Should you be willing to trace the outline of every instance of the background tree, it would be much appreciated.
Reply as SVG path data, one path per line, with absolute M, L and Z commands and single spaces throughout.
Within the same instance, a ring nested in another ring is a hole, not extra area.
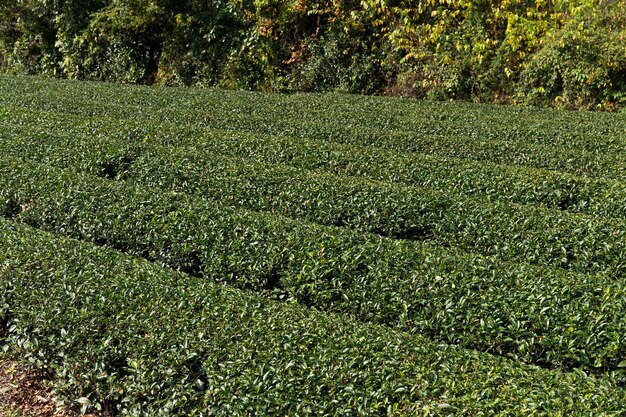
M 415 97 L 532 104 L 574 108 L 615 110 L 626 105 L 626 2 L 608 0 L 415 0 L 287 0 L 99 0 L 84 2 L 73 0 L 5 0 L 0 6 L 0 64 L 6 72 L 39 73 L 70 78 L 171 85 L 192 85 L 282 91 L 340 91 L 371 94 L 397 94 Z

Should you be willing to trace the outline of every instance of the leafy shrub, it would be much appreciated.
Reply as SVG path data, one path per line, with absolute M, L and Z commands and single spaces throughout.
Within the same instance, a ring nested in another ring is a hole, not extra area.
M 624 406 L 625 329 L 624 145 L 622 116 L 459 104 L 443 104 L 336 95 L 285 96 L 216 90 L 170 89 L 0 76 L 0 221 L 0 346 L 54 375 L 55 387 L 67 402 L 124 415 L 240 415 L 280 413 L 286 415 L 529 415 L 617 415 Z
M 255 95 L 206 91 L 137 89 L 129 86 L 123 91 L 113 86 L 79 84 L 69 99 L 63 95 L 74 83 L 61 83 L 61 95 L 56 89 L 57 83 L 30 85 L 6 79 L 5 103 L 16 103 L 25 98 L 30 109 L 5 104 L 0 110 L 0 119 L 6 126 L 0 133 L 2 151 L 107 177 L 107 169 L 119 172 L 128 171 L 129 160 L 138 160 L 132 174 L 141 177 L 140 167 L 154 184 L 181 184 L 186 177 L 188 190 L 202 188 L 201 181 L 214 192 L 226 186 L 208 174 L 233 177 L 236 172 L 247 173 L 248 181 L 259 181 L 271 171 L 286 176 L 319 182 L 320 177 L 302 170 L 310 170 L 433 189 L 446 193 L 524 204 L 538 204 L 565 211 L 625 219 L 626 215 L 624 183 L 626 170 L 620 116 L 562 112 L 547 112 L 508 108 L 506 112 L 497 112 L 501 108 L 484 106 L 469 109 L 465 106 L 445 105 L 446 118 L 436 117 L 442 108 L 421 103 L 393 101 L 398 114 L 420 114 L 410 119 L 412 125 L 390 118 L 386 100 L 364 103 L 363 98 L 340 99 L 336 96 L 262 96 L 267 106 L 250 110 L 248 101 L 262 98 Z M 343 122 L 339 124 L 312 112 L 321 98 L 337 106 L 328 112 Z M 490 161 L 545 165 L 549 170 L 494 163 Z M 79 115 L 37 110 L 32 107 L 58 111 L 76 111 Z M 336 180 L 346 186 L 352 183 L 349 178 Z M 95 105 L 91 95 L 97 95 L 102 99 Z M 47 91 L 44 100 L 34 91 Z M 357 182 L 362 187 L 384 186 Z M 350 107 L 349 117 L 341 110 Z M 222 160 L 222 155 L 229 156 L 235 160 Z M 248 159 L 255 159 L 262 164 L 249 163 Z M 285 165 L 298 169 L 286 171 Z M 167 106 L 176 102 L 176 110 Z M 412 189 L 409 194 L 424 192 Z M 399 190 L 385 185 L 386 190 Z M 484 161 L 467 159 L 465 155 Z
M 471 0 L 436 0 L 404 1 L 367 0 L 343 2 L 312 0 L 294 2 L 221 0 L 209 2 L 193 1 L 102 0 L 84 3 L 79 1 L 7 0 L 3 6 L 0 28 L 0 62 L 5 70 L 80 78 L 139 83 L 179 84 L 281 91 L 339 91 L 371 94 L 388 93 L 431 98 L 523 103 L 614 110 L 624 104 L 624 2 L 599 0 L 478 2 Z
M 621 317 L 624 308 L 623 283 L 619 273 L 602 275 L 578 274 L 520 263 L 513 264 L 431 245 L 392 240 L 287 219 L 272 215 L 225 208 L 218 203 L 179 193 L 141 187 L 136 184 L 99 179 L 5 157 L 2 161 L 0 203 L 10 206 L 17 202 L 22 209 L 11 218 L 36 227 L 110 247 L 195 275 L 219 280 L 242 289 L 249 289 L 283 300 L 291 300 L 326 311 L 344 312 L 361 320 L 387 324 L 428 335 L 435 339 L 504 355 L 535 363 L 545 363 L 565 369 L 581 366 L 593 372 L 616 371 L 625 350 Z M 482 234 L 475 228 L 486 222 L 472 214 L 467 216 L 462 234 L 466 240 L 474 239 L 477 248 L 501 247 L 524 251 L 529 261 L 542 260 L 547 253 L 557 262 L 589 262 L 584 258 L 601 251 L 609 253 L 606 266 L 599 258 L 588 266 L 603 269 L 613 262 L 617 271 L 624 251 L 617 249 L 623 240 L 617 235 L 598 244 L 593 233 L 578 242 L 552 244 L 563 237 L 536 226 L 543 218 L 519 216 L 513 211 L 503 213 L 528 227 L 533 235 L 525 236 L 526 230 L 513 235 L 510 241 L 498 240 L 501 227 Z M 564 220 L 549 220 L 577 238 L 585 226 L 570 225 Z M 615 231 L 606 225 L 593 232 L 610 234 Z M 562 329 L 572 327 L 564 336 Z M 444 238 L 446 232 L 435 229 Z M 467 243 L 459 238 L 459 246 Z
M 526 100 L 533 104 L 572 108 L 593 109 L 601 108 L 611 110 L 626 103 L 626 31 L 623 26 L 626 21 L 626 5 L 622 2 L 611 2 L 611 4 L 586 9 L 578 14 L 561 29 L 552 33 L 544 42 L 543 46 L 529 61 L 521 74 L 522 93 Z
M 539 413 L 577 415 L 610 415 L 621 411 L 625 393 L 608 380 L 598 380 L 579 373 L 563 373 L 517 364 L 472 351 L 437 344 L 391 330 L 264 299 L 167 270 L 130 257 L 0 220 L 0 303 L 2 314 L 13 313 L 15 326 L 1 344 L 10 351 L 53 373 L 56 388 L 68 404 L 82 404 L 83 411 L 102 409 L 124 415 L 199 415 L 203 413 L 233 416 L 267 413 L 346 416 L 357 414 L 396 415 L 427 412 L 431 415 L 524 415 Z

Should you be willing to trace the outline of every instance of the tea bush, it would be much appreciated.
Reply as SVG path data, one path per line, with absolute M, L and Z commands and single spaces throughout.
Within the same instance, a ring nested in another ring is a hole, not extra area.
M 104 410 L 124 415 L 160 415 L 164 416 L 277 414 L 347 416 L 357 414 L 396 415 L 529 415 L 616 415 L 623 409 L 624 391 L 607 380 L 593 379 L 580 372 L 564 373 L 527 366 L 472 351 L 439 344 L 385 328 L 266 299 L 161 268 L 123 254 L 0 220 L 0 305 L 3 316 L 10 314 L 7 333 L 0 341 L 4 349 L 50 371 L 57 391 L 65 401 L 87 411 Z

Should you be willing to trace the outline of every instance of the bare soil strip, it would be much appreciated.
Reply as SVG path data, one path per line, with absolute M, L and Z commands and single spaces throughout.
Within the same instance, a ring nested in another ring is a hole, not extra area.
M 81 414 L 73 411 L 58 409 L 51 391 L 47 385 L 42 373 L 27 369 L 18 362 L 0 358 L 0 417 L 74 417 Z

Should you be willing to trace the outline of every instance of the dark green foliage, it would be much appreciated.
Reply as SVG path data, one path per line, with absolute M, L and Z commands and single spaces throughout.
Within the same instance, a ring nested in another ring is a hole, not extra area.
M 317 177 L 301 169 L 322 171 L 334 174 L 366 177 L 373 180 L 430 188 L 449 194 L 456 194 L 524 204 L 540 204 L 551 208 L 600 216 L 626 218 L 626 190 L 624 182 L 600 178 L 593 179 L 556 171 L 482 162 L 455 157 L 425 154 L 442 152 L 443 140 L 449 142 L 451 150 L 456 146 L 474 150 L 475 137 L 481 135 L 510 137 L 503 143 L 503 151 L 495 158 L 510 156 L 506 150 L 524 143 L 542 143 L 534 151 L 536 160 L 548 160 L 543 149 L 553 149 L 554 158 L 573 171 L 601 177 L 625 178 L 626 157 L 623 153 L 624 142 L 619 135 L 622 119 L 614 116 L 606 120 L 569 122 L 566 129 L 546 128 L 550 135 L 539 130 L 540 114 L 534 115 L 534 120 L 504 129 L 505 114 L 493 114 L 481 109 L 493 126 L 482 125 L 482 113 L 473 124 L 470 110 L 461 122 L 463 129 L 441 119 L 426 125 L 428 112 L 440 110 L 416 106 L 398 107 L 398 113 L 425 113 L 422 123 L 414 122 L 416 129 L 450 132 L 420 153 L 394 151 L 383 136 L 375 145 L 335 143 L 354 139 L 337 135 L 323 140 L 285 136 L 288 130 L 278 131 L 281 136 L 266 136 L 261 134 L 269 122 L 257 119 L 258 123 L 243 126 L 260 132 L 250 133 L 234 130 L 244 122 L 231 114 L 246 114 L 246 96 L 224 98 L 219 91 L 204 92 L 197 100 L 204 103 L 179 112 L 155 101 L 156 96 L 143 91 L 131 100 L 135 103 L 124 114 L 112 96 L 98 105 L 76 98 L 82 113 L 106 110 L 108 117 L 64 114 L 6 106 L 0 108 L 0 121 L 4 126 L 0 133 L 0 147 L 5 151 L 61 166 L 106 176 L 107 167 L 123 172 L 139 154 L 146 153 L 145 162 L 138 161 L 138 166 L 145 165 L 156 158 L 163 159 L 154 175 L 158 176 L 160 171 L 181 173 L 184 167 L 168 163 L 163 155 L 172 154 L 192 171 L 201 176 L 204 165 L 211 165 L 223 155 L 260 161 L 268 165 L 256 166 L 276 169 L 284 175 Z M 270 103 L 280 121 L 288 117 L 301 118 L 305 112 L 281 116 L 278 112 L 290 104 L 291 98 L 281 97 Z M 181 107 L 188 101 L 197 102 L 194 97 L 179 96 L 178 90 L 155 90 Z M 19 101 L 16 91 L 29 92 L 17 82 L 13 93 L 7 89 L 6 100 Z M 382 102 L 372 104 L 372 115 L 388 112 Z M 298 98 L 294 106 L 302 107 L 317 96 Z M 349 122 L 357 129 L 359 125 L 374 122 L 355 118 Z M 340 100 L 335 106 L 357 105 L 358 100 Z M 100 97 L 102 86 L 90 85 L 88 89 Z M 53 84 L 44 84 L 45 91 L 54 96 Z M 46 101 L 35 106 L 47 109 L 54 102 Z M 458 119 L 462 109 L 452 109 L 459 114 L 450 114 L 447 118 Z M 148 103 L 156 108 L 140 108 L 139 103 Z M 223 110 L 213 106 L 221 98 Z M 70 100 L 64 99 L 59 104 L 71 106 Z M 162 180 L 175 181 L 177 177 L 165 176 Z M 160 119 L 182 120 L 175 124 Z M 288 170 L 282 165 L 288 165 L 300 170 Z M 206 124 L 228 129 L 206 128 Z M 576 159 L 576 151 L 587 159 Z M 223 185 L 204 175 L 218 187 Z M 110 114 L 118 111 L 119 116 L 111 119 Z M 153 113 L 158 111 L 163 117 L 155 118 Z M 230 165 L 246 165 L 245 160 Z M 266 119 L 273 115 L 268 108 Z M 252 165 L 243 170 L 255 171 Z M 490 141 L 482 145 L 488 150 Z M 155 124 L 146 125 L 146 118 Z M 197 116 L 193 121 L 187 113 Z M 527 158 L 532 155 L 519 151 Z M 194 187 L 194 179 L 187 185 Z
M 501 106 L 488 107 L 462 104 L 453 105 L 420 103 L 384 98 L 361 98 L 331 94 L 290 96 L 227 92 L 222 90 L 144 89 L 129 87 L 119 91 L 114 85 L 92 84 L 87 88 L 69 83 L 51 83 L 44 80 L 34 81 L 30 78 L 4 78 L 0 86 L 0 103 L 74 114 L 113 118 L 108 126 L 114 126 L 117 120 L 137 119 L 136 125 L 146 130 L 146 122 L 151 123 L 150 132 L 159 132 L 163 123 L 169 134 L 179 140 L 187 136 L 197 137 L 203 128 L 302 138 L 318 141 L 379 148 L 395 152 L 416 152 L 440 157 L 468 159 L 503 164 L 561 171 L 578 176 L 626 180 L 626 155 L 624 141 L 625 116 L 606 114 L 599 116 L 591 113 L 547 112 Z M 39 89 L 43 89 L 47 95 L 41 95 Z
M 214 203 L 182 194 L 93 178 L 3 157 L 0 179 L 0 198 L 10 207 L 17 201 L 22 209 L 12 219 L 61 234 L 108 246 L 196 275 L 200 275 L 328 311 L 344 312 L 363 320 L 394 325 L 441 340 L 553 367 L 571 368 L 581 366 L 591 371 L 616 370 L 626 351 L 621 317 L 624 309 L 623 280 L 611 275 L 599 276 L 573 274 L 521 264 L 514 265 L 444 249 L 436 246 L 389 240 L 290 220 L 274 216 L 222 208 Z M 467 230 L 467 239 L 485 240 L 472 233 L 480 233 L 479 228 Z M 535 251 L 537 257 L 549 250 L 551 242 L 546 247 Z M 563 252 L 563 261 L 576 261 Z M 506 247 L 506 243 L 491 243 L 493 247 Z M 507 244 L 512 247 L 531 248 L 522 244 Z M 544 231 L 534 226 L 529 230 Z
M 617 415 L 622 409 L 625 393 L 607 380 L 597 380 L 578 373 L 565 374 L 517 364 L 483 354 L 429 342 L 423 338 L 275 302 L 156 267 L 121 254 L 36 231 L 0 220 L 0 304 L 3 314 L 12 313 L 14 325 L 2 345 L 54 374 L 56 388 L 68 402 L 83 405 L 83 410 L 104 409 L 126 415 L 223 415 L 227 416 L 252 415 L 442 415 Z
M 266 95 L 218 90 L 163 89 L 0 76 L 0 331 L 0 342 L 9 352 L 47 370 L 65 401 L 132 415 L 621 415 L 624 401 L 625 366 L 626 164 L 623 116 L 453 104 L 449 105 L 335 95 Z
M 571 108 L 617 110 L 626 104 L 626 72 L 625 38 L 626 7 L 622 1 L 584 0 L 551 2 L 529 1 L 492 2 L 429 0 L 388 2 L 377 0 L 345 1 L 311 0 L 285 1 L 187 0 L 107 0 L 87 1 L 65 0 L 4 0 L 0 7 L 0 70 L 18 73 L 40 73 L 69 78 L 169 85 L 220 86 L 268 91 L 338 91 L 371 94 L 396 94 L 414 97 L 534 104 Z

